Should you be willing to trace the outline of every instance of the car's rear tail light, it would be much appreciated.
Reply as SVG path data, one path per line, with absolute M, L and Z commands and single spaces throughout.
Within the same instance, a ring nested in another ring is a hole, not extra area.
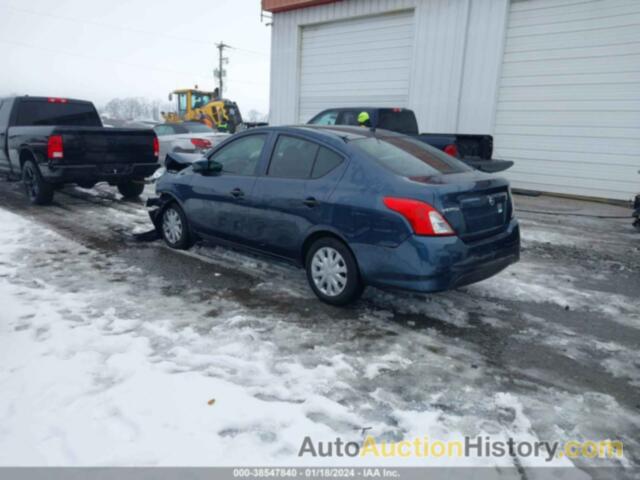
M 64 155 L 63 150 L 63 139 L 61 135 L 52 135 L 48 137 L 47 150 L 47 155 L 48 159 L 52 160 L 56 160 L 63 159 Z
M 459 157 L 459 153 L 458 148 L 455 144 L 450 144 L 446 146 L 445 146 L 443 150 L 443 151 L 449 155 L 457 158 Z
M 157 137 L 158 136 L 154 136 L 153 141 L 153 154 L 155 157 L 159 157 L 159 141 Z
M 48 99 L 49 104 L 50 103 L 63 103 L 63 104 L 68 102 L 68 100 L 64 98 L 50 97 Z
M 402 215 L 410 224 L 413 230 L 416 235 L 431 236 L 449 236 L 456 234 L 449 224 L 439 212 L 428 203 L 411 199 L 389 197 L 385 197 L 383 201 L 386 207 Z
M 211 148 L 212 145 L 210 141 L 205 139 L 197 138 L 193 138 L 189 141 L 197 148 L 202 149 L 207 149 Z

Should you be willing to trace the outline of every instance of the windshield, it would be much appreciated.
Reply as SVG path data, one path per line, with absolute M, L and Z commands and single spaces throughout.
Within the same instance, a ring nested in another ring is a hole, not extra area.
M 211 95 L 209 94 L 198 93 L 194 92 L 191 97 L 192 103 L 192 108 L 201 108 L 208 104 L 211 100 Z
M 215 133 L 214 130 L 207 126 L 203 124 L 195 123 L 191 123 L 193 124 L 184 124 L 185 129 L 190 133 Z
M 426 177 L 443 174 L 450 174 L 471 171 L 472 169 L 457 159 L 435 148 L 406 136 L 386 136 L 382 137 L 373 137 L 354 140 L 349 143 L 359 150 L 374 158 L 380 163 L 397 174 L 410 178 L 419 177 Z

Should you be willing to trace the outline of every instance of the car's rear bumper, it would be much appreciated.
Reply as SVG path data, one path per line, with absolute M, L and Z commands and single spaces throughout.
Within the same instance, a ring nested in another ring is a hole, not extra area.
M 161 165 L 157 162 L 152 163 L 116 164 L 90 165 L 52 165 L 48 164 L 40 165 L 41 174 L 46 181 L 52 183 L 77 183 L 89 181 L 104 181 L 115 183 L 125 180 L 136 179 L 143 179 L 152 175 Z
M 474 243 L 466 243 L 457 237 L 427 237 L 411 236 L 396 248 L 359 244 L 351 245 L 358 261 L 363 279 L 366 284 L 386 288 L 394 288 L 424 292 L 437 292 L 451 289 L 478 282 L 494 275 L 520 259 L 520 237 L 519 226 L 516 220 L 512 220 L 507 229 L 500 234 Z

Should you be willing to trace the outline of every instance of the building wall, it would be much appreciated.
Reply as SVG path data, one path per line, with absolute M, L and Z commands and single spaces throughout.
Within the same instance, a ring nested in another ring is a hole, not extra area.
M 415 9 L 415 44 L 413 56 L 409 105 L 399 105 L 415 109 L 422 130 L 431 132 L 492 133 L 497 88 L 501 62 L 508 4 L 508 0 L 346 0 L 346 1 L 309 8 L 274 14 L 272 36 L 270 122 L 275 125 L 298 122 L 301 31 L 303 26 L 356 17 L 364 17 L 388 12 Z
M 557 193 L 622 200 L 630 200 L 640 189 L 640 49 L 640 1 L 614 0 L 529 0 L 511 3 L 496 112 L 494 156 L 514 160 L 515 166 L 505 173 L 515 187 Z

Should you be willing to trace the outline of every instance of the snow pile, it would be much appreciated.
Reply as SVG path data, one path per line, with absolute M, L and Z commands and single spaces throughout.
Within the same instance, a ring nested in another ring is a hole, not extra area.
M 364 465 L 362 458 L 298 458 L 304 437 L 318 441 L 362 441 L 364 428 L 377 439 L 398 440 L 426 436 L 439 440 L 460 440 L 465 435 L 487 435 L 494 439 L 538 440 L 529 416 L 531 406 L 541 409 L 536 418 L 546 418 L 547 398 L 526 398 L 504 393 L 485 356 L 458 332 L 506 324 L 501 306 L 461 291 L 433 297 L 369 293 L 364 306 L 355 313 L 320 306 L 306 289 L 302 273 L 291 282 L 291 270 L 226 251 L 200 247 L 186 255 L 208 260 L 213 275 L 228 264 L 257 276 L 256 288 L 249 293 L 271 299 L 269 307 L 248 308 L 224 290 L 213 292 L 196 285 L 177 293 L 171 284 L 111 256 L 91 250 L 0 209 L 0 305 L 0 465 Z M 465 459 L 401 458 L 383 460 L 385 465 L 512 465 L 512 458 L 469 458 Z M 580 424 L 582 411 L 574 400 L 581 397 L 564 392 L 557 397 L 574 416 L 572 425 Z M 109 219 L 133 227 L 144 220 L 139 214 L 122 212 Z M 497 298 L 506 285 L 500 277 L 488 287 Z M 495 315 L 474 324 L 478 309 Z M 532 278 L 522 278 L 521 295 L 534 295 L 526 286 Z M 523 465 L 549 465 L 540 457 L 528 459 Z M 284 308 L 275 300 L 291 289 Z M 286 305 L 308 303 L 310 308 L 288 309 Z M 523 266 L 524 275 L 540 274 Z M 612 400 L 593 397 L 593 404 Z M 381 459 L 366 459 L 371 464 L 380 464 Z M 555 430 L 551 423 L 544 433 Z M 568 465 L 566 460 L 551 465 Z

